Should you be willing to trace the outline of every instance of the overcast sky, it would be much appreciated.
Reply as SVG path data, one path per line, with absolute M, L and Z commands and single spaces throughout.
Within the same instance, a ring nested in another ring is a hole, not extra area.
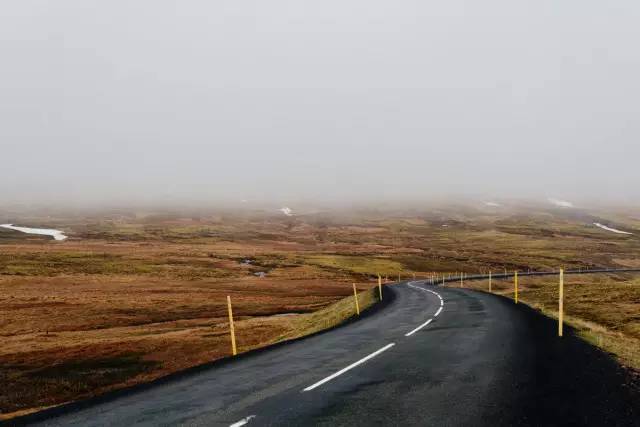
M 553 0 L 438 0 L 321 0 L 217 0 L 213 1 L 119 0 L 38 1 L 18 0 L 0 2 L 0 201 L 70 200 L 79 203 L 174 200 L 307 199 L 425 198 L 447 195 L 516 196 L 637 200 L 640 195 L 640 48 L 640 1 Z

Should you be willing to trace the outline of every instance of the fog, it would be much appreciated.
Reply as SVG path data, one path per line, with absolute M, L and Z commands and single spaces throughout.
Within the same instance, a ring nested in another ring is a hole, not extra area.
M 640 119 L 640 3 L 633 1 L 436 1 L 324 0 L 106 1 L 4 1 L 0 6 L 0 202 L 101 203 L 268 200 L 279 201 L 420 200 L 445 196 L 516 197 L 636 201 L 640 195 Z

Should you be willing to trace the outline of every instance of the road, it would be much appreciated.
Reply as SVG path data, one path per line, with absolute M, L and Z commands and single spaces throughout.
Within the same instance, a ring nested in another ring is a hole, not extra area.
M 199 372 L 40 421 L 41 425 L 70 426 L 187 425 L 191 426 L 338 425 L 360 426 L 385 425 L 481 426 L 544 425 L 640 425 L 640 400 L 633 390 L 625 386 L 625 373 L 612 358 L 569 333 L 561 339 L 556 336 L 557 324 L 525 306 L 496 295 L 452 287 L 430 286 L 426 282 L 412 281 L 385 288 L 385 304 L 364 315 L 362 319 L 323 333 L 284 345 L 244 356 Z

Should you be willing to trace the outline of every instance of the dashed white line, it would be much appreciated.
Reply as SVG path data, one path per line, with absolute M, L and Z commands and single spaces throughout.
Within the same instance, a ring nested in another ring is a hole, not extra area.
M 408 337 L 419 331 L 421 329 L 425 327 L 433 321 L 433 319 L 430 319 L 424 323 L 413 330 L 406 334 L 404 335 L 407 337 Z
M 391 343 L 376 351 L 352 364 L 342 369 L 318 382 L 304 389 L 303 391 L 310 391 L 326 383 L 339 376 L 356 367 L 378 355 L 394 346 L 396 343 Z
M 245 425 L 249 423 L 252 419 L 256 417 L 256 415 L 251 415 L 237 422 L 230 425 L 230 427 L 240 427 Z
M 417 286 L 412 285 L 413 282 L 409 282 L 408 285 L 410 287 L 434 294 L 439 298 L 440 302 L 440 306 L 432 318 L 431 318 L 424 323 L 419 326 L 405 335 L 406 338 L 412 335 L 428 325 L 442 312 L 444 305 L 444 301 L 440 294 L 436 292 Z

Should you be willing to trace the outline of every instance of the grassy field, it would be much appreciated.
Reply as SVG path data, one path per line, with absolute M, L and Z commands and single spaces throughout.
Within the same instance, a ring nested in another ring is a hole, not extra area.
M 526 205 L 504 206 L 498 209 L 469 205 L 455 205 L 396 211 L 373 210 L 320 212 L 316 210 L 289 217 L 267 211 L 126 212 L 0 212 L 0 222 L 65 230 L 70 239 L 62 242 L 0 229 L 0 377 L 0 413 L 4 416 L 69 401 L 142 382 L 229 355 L 226 296 L 233 298 L 240 351 L 315 332 L 352 316 L 351 283 L 357 283 L 365 306 L 373 301 L 368 289 L 375 285 L 377 274 L 390 277 L 461 271 L 469 273 L 521 269 L 616 267 L 639 267 L 640 222 L 631 211 L 619 209 L 606 214 Z M 584 284 L 568 282 L 567 308 L 572 322 L 606 332 L 584 336 L 617 353 L 628 366 L 636 366 L 638 343 L 638 281 L 625 275 L 599 279 L 584 277 Z M 549 282 L 524 281 L 522 299 L 553 314 L 553 285 Z M 620 305 L 610 318 L 596 301 L 614 293 Z M 630 236 L 610 233 L 591 225 L 596 221 L 637 233 Z
M 286 285 L 297 288 L 289 291 L 279 283 L 264 279 L 258 284 L 253 278 L 242 283 L 188 284 L 164 284 L 160 281 L 136 282 L 115 279 L 109 285 L 91 280 L 67 286 L 57 278 L 35 287 L 15 281 L 9 283 L 14 292 L 13 300 L 30 301 L 7 304 L 3 319 L 10 319 L 3 327 L 3 345 L 0 351 L 0 377 L 4 384 L 9 384 L 0 397 L 6 414 L 32 407 L 44 407 L 151 380 L 167 374 L 230 355 L 230 345 L 225 296 L 231 295 L 234 306 L 238 350 L 242 352 L 280 341 L 295 338 L 337 325 L 355 314 L 351 286 L 340 286 L 330 282 L 307 283 L 292 281 Z M 368 283 L 360 287 L 359 302 L 363 310 L 376 301 Z M 54 287 L 58 291 L 55 297 L 49 294 Z

